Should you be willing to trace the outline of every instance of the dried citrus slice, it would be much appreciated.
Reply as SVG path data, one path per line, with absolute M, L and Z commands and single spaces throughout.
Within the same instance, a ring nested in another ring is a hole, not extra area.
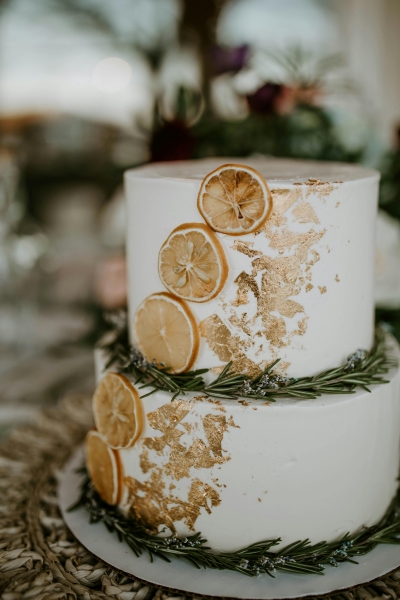
M 197 356 L 199 345 L 199 336 L 197 324 L 188 306 L 182 301 L 167 293 L 158 293 L 147 297 L 139 307 L 136 313 L 134 323 L 135 338 L 139 349 L 148 361 L 154 361 L 169 367 L 176 373 L 180 373 L 190 369 Z
M 164 286 L 173 294 L 188 301 L 199 302 L 206 302 L 213 298 L 220 292 L 226 281 L 228 273 L 228 266 L 222 246 L 214 233 L 205 224 L 189 223 L 177 227 L 170 235 L 161 248 L 159 255 L 159 275 Z
M 86 437 L 85 444 L 86 464 L 89 475 L 96 490 L 102 499 L 110 505 L 115 505 L 120 501 L 121 485 L 121 469 L 119 457 L 116 451 L 108 447 L 100 435 L 97 431 L 89 431 Z
M 98 431 L 108 445 L 114 449 L 120 449 L 127 448 L 133 445 L 138 438 L 143 428 L 143 416 L 141 403 L 139 394 L 135 387 L 122 375 L 116 373 L 108 372 L 97 387 L 93 399 L 93 410 L 95 422 Z
M 270 191 L 263 177 L 255 170 L 247 166 L 235 164 L 228 164 L 220 167 L 206 176 L 203 181 L 198 196 L 198 208 L 204 219 L 213 230 L 230 235 L 243 235 L 255 231 L 260 228 L 268 217 L 272 207 L 272 201 Z

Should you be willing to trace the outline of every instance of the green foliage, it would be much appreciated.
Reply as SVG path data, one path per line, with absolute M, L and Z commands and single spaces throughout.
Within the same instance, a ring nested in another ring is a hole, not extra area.
M 390 309 L 376 309 L 376 318 L 378 322 L 383 322 L 387 323 L 390 327 L 393 334 L 397 339 L 400 343 L 400 310 Z
M 400 151 L 387 154 L 381 166 L 382 175 L 380 191 L 380 205 L 390 214 L 400 220 Z
M 257 153 L 282 157 L 353 162 L 361 160 L 361 152 L 350 152 L 344 148 L 335 130 L 329 114 L 321 108 L 308 105 L 299 105 L 290 115 L 279 115 L 273 114 L 266 116 L 251 115 L 244 120 L 232 121 L 221 121 L 207 114 L 191 129 L 197 141 L 196 157 L 219 156 L 247 156 Z

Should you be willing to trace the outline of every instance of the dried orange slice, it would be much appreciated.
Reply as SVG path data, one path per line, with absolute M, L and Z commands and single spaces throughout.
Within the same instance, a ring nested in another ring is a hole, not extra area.
M 170 368 L 176 373 L 180 373 L 190 369 L 197 356 L 199 345 L 199 336 L 197 324 L 188 306 L 182 301 L 168 293 L 158 293 L 147 297 L 139 307 L 136 313 L 134 323 L 135 338 L 139 349 L 148 361 L 154 361 Z
M 100 435 L 97 431 L 89 431 L 86 437 L 85 444 L 86 464 L 89 475 L 96 490 L 102 499 L 110 505 L 115 505 L 120 501 L 121 489 L 121 467 L 119 457 L 116 451 L 108 447 Z
M 228 266 L 222 246 L 214 233 L 205 224 L 189 223 L 177 227 L 170 235 L 161 248 L 159 255 L 159 274 L 162 282 L 169 291 L 180 298 L 195 302 L 206 302 L 213 298 L 220 292 L 226 281 L 228 273 Z
M 255 170 L 247 166 L 235 164 L 228 164 L 220 167 L 206 176 L 202 183 L 198 197 L 198 208 L 204 219 L 213 230 L 230 235 L 243 235 L 255 231 L 260 228 L 269 216 L 272 206 L 271 194 L 267 184 L 262 176 Z
M 138 439 L 143 427 L 143 415 L 141 402 L 139 394 L 135 387 L 122 374 L 108 372 L 97 387 L 93 399 L 93 410 L 96 427 L 98 431 L 110 448 L 117 449 L 129 448 Z

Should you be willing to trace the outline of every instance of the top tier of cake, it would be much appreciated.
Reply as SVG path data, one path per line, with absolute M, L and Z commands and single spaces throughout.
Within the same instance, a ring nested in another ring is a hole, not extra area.
M 127 240 L 129 295 L 129 323 L 131 339 L 135 344 L 134 321 L 139 307 L 149 295 L 167 291 L 159 277 L 158 262 L 159 251 L 174 229 L 188 223 L 206 224 L 197 207 L 197 198 L 203 178 L 222 164 L 232 163 L 250 166 L 265 178 L 272 195 L 272 210 L 260 230 L 244 235 L 230 235 L 215 233 L 225 255 L 228 269 L 227 278 L 219 294 L 205 302 L 187 302 L 193 317 L 192 323 L 198 329 L 200 344 L 193 368 L 213 368 L 215 374 L 222 365 L 232 360 L 237 371 L 254 374 L 277 358 L 282 372 L 293 377 L 310 375 L 341 365 L 348 355 L 359 348 L 370 349 L 373 339 L 374 315 L 373 293 L 375 262 L 375 229 L 379 176 L 376 171 L 346 164 L 258 158 L 214 159 L 151 165 L 128 171 L 125 176 L 128 211 Z

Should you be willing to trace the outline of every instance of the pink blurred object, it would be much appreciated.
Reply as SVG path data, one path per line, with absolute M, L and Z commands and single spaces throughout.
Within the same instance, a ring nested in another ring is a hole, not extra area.
M 95 290 L 96 296 L 100 304 L 106 309 L 114 309 L 126 306 L 127 302 L 127 288 L 126 265 L 126 260 L 124 256 L 114 256 L 106 259 L 99 265 L 96 275 L 95 286 Z
M 321 90 L 315 87 L 304 88 L 297 86 L 288 87 L 283 85 L 280 93 L 275 100 L 274 107 L 277 114 L 283 115 L 290 114 L 295 109 L 298 104 L 305 104 L 313 106 L 318 105 L 322 95 Z
M 285 115 L 289 114 L 300 104 L 317 105 L 321 97 L 321 90 L 316 87 L 310 87 L 306 88 L 298 86 L 287 86 L 283 84 L 271 83 L 266 83 L 258 89 L 254 93 L 246 95 L 247 102 L 250 109 L 253 113 L 265 116 L 273 114 Z

